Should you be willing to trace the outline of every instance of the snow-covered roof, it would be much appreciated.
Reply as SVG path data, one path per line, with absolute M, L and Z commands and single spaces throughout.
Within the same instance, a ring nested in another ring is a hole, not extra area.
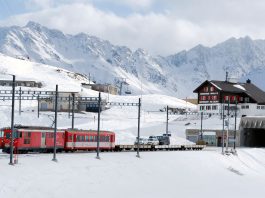
M 239 89 L 241 89 L 245 91 L 247 90 L 242 86 L 240 84 L 237 84 L 233 85 L 233 86 Z

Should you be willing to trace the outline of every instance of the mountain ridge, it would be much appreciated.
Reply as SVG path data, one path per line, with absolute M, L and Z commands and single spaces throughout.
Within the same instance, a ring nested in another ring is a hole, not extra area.
M 225 72 L 229 71 L 230 76 L 243 80 L 247 78 L 252 78 L 255 83 L 256 81 L 258 86 L 262 86 L 259 75 L 265 73 L 265 40 L 253 40 L 247 36 L 239 39 L 231 38 L 212 47 L 207 47 L 200 44 L 189 50 L 184 50 L 172 55 L 166 56 L 153 56 L 143 49 L 138 49 L 134 51 L 127 47 L 114 45 L 108 41 L 84 33 L 80 33 L 75 35 L 66 34 L 59 30 L 51 29 L 31 21 L 24 27 L 15 26 L 7 27 L 0 27 L 0 52 L 13 57 L 28 59 L 39 63 L 57 66 L 71 71 L 93 76 L 95 81 L 102 83 L 117 83 L 124 77 L 130 85 L 123 90 L 130 89 L 135 94 L 157 93 L 181 97 L 193 96 L 192 92 L 196 87 L 200 83 L 207 79 L 223 80 L 225 76 Z

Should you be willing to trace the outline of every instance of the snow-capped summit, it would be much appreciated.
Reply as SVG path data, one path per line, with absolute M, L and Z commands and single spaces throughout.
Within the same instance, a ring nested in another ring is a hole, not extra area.
M 129 84 L 124 90 L 131 89 L 133 94 L 146 93 L 152 93 L 174 95 L 180 97 L 184 97 L 192 95 L 192 91 L 197 85 L 206 80 L 223 80 L 225 77 L 225 72 L 228 71 L 230 75 L 239 79 L 245 78 L 249 78 L 260 87 L 264 89 L 265 87 L 262 82 L 260 75 L 265 74 L 265 40 L 253 40 L 249 37 L 242 38 L 238 39 L 232 38 L 211 48 L 199 45 L 187 51 L 182 51 L 176 54 L 166 57 L 158 56 L 153 56 L 143 49 L 138 49 L 134 51 L 125 46 L 117 46 L 112 44 L 108 41 L 83 33 L 72 35 L 67 34 L 55 29 L 50 29 L 37 23 L 31 21 L 24 27 L 13 26 L 0 28 L 0 52 L 7 55 L 18 58 L 45 64 L 52 65 L 87 75 L 91 75 L 94 80 L 100 83 L 113 83 L 118 81 L 116 80 L 124 77 Z
M 164 88 L 167 86 L 166 69 L 161 67 L 147 51 L 140 49 L 133 51 L 126 47 L 122 46 L 116 46 L 107 41 L 82 33 L 75 35 L 68 35 L 56 30 L 47 28 L 37 23 L 29 21 L 26 26 L 22 27 L 13 26 L 8 28 L 0 28 L 0 52 L 10 56 L 22 58 L 41 63 L 61 67 L 76 72 L 88 75 L 90 74 L 97 82 L 104 83 L 114 83 L 115 79 L 120 78 L 125 78 L 130 85 L 129 89 L 133 89 L 133 93 L 140 93 L 141 90 L 144 93 L 165 93 L 170 94 L 170 89 Z M 171 95 L 176 94 L 171 91 Z

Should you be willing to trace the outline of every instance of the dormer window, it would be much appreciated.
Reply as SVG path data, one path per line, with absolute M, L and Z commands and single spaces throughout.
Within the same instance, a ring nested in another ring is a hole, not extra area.
M 203 90 L 204 92 L 208 92 L 208 87 L 204 87 Z
M 215 87 L 211 86 L 210 89 L 211 92 L 214 92 L 215 91 Z

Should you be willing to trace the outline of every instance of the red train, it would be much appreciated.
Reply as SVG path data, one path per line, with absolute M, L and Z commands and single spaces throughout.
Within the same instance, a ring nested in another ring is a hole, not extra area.
M 54 129 L 46 127 L 34 127 L 20 126 L 15 128 L 14 137 L 14 152 L 22 153 L 33 152 L 52 152 L 54 143 Z M 57 131 L 56 143 L 57 151 L 60 152 L 64 151 L 89 150 L 96 150 L 97 146 L 97 131 L 89 130 L 67 129 L 63 130 L 59 129 Z M 100 142 L 99 147 L 101 151 L 107 150 L 111 150 L 115 148 L 115 133 L 108 131 L 100 131 L 99 140 Z M 11 128 L 2 129 L 3 138 L 3 142 L 2 146 L 3 152 L 10 152 L 10 146 Z
M 0 148 L 1 150 L 4 146 L 4 131 L 2 130 L 0 130 Z

